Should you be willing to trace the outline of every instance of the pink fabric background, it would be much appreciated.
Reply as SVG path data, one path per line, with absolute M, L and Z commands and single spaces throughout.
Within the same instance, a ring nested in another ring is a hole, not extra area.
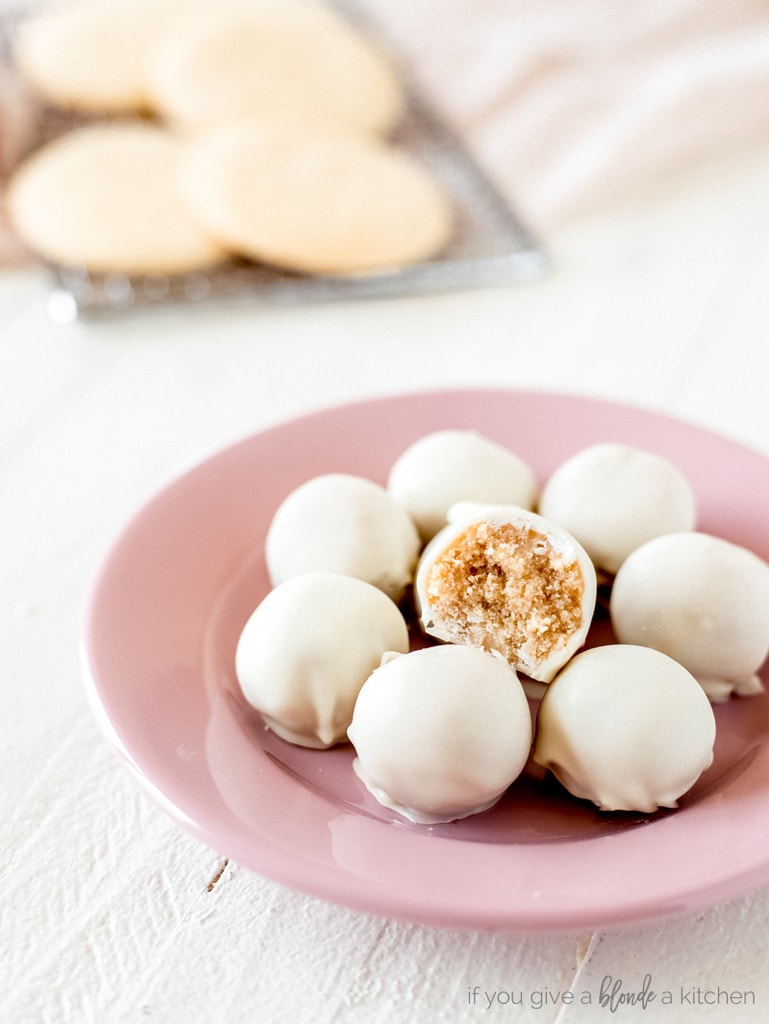
M 364 0 L 366 9 L 385 26 L 411 64 L 420 87 L 452 123 L 507 196 L 536 228 L 548 232 L 566 219 L 590 214 L 608 199 L 622 198 L 638 186 L 692 163 L 769 140 L 769 2 L 761 0 L 546 0 Z

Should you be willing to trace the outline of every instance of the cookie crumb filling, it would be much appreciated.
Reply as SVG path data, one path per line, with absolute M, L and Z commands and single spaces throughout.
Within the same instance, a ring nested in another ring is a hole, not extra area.
M 559 549 L 550 537 L 525 524 L 482 521 L 471 525 L 452 540 L 436 558 L 427 571 L 424 588 L 426 618 L 440 623 L 451 641 L 496 650 L 526 671 L 566 646 L 569 641 L 584 625 L 585 578 L 578 560 Z

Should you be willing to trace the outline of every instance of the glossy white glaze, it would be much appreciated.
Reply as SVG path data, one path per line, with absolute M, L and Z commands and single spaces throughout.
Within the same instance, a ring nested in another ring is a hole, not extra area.
M 570 531 L 584 546 L 598 570 L 614 575 L 628 555 L 643 543 L 660 534 L 693 529 L 696 523 L 696 498 L 686 477 L 668 458 L 625 444 L 605 442 L 582 449 L 556 468 L 543 486 L 537 510 Z
M 743 695 L 759 693 L 763 687 L 757 674 L 769 652 L 769 564 L 744 547 L 714 536 L 695 531 L 665 535 L 645 544 L 630 555 L 615 578 L 610 601 L 611 621 L 620 642 L 642 644 L 665 652 L 689 669 L 713 700 L 725 700 L 733 691 Z
M 357 577 L 378 587 L 395 600 L 400 600 L 412 580 L 420 545 L 417 530 L 408 514 L 393 501 L 382 486 L 366 478 L 347 473 L 331 473 L 312 478 L 295 489 L 276 510 L 265 541 L 265 555 L 272 583 L 276 585 L 298 574 L 310 571 L 328 571 Z
M 418 440 L 400 455 L 391 468 L 387 484 L 389 494 L 407 510 L 416 524 L 424 541 L 430 540 L 446 523 L 449 509 L 459 501 L 475 501 L 487 504 L 511 504 L 533 509 L 537 487 L 534 473 L 530 466 L 514 452 L 472 430 L 447 430 L 430 432 Z
M 325 748 L 345 740 L 355 701 L 362 684 L 387 651 L 407 652 L 409 646 L 408 627 L 396 604 L 377 587 L 353 577 L 317 572 L 293 577 L 269 592 L 250 616 L 239 637 L 234 668 L 247 701 L 261 713 L 267 725 L 281 737 L 303 746 Z
M 520 774 L 529 756 L 532 734 L 531 713 L 522 687 L 513 669 L 501 656 L 468 647 L 449 645 L 420 650 L 387 659 L 364 683 L 355 706 L 349 737 L 356 751 L 355 770 L 377 801 L 420 824 L 435 824 L 465 817 L 489 809 Z
M 533 757 L 536 763 L 552 771 L 573 796 L 592 801 L 602 810 L 655 812 L 659 807 L 673 807 L 712 763 L 716 724 L 709 701 L 694 677 L 673 659 L 652 649 L 628 644 L 612 644 L 583 651 L 561 670 L 544 695 L 537 716 L 537 733 Z

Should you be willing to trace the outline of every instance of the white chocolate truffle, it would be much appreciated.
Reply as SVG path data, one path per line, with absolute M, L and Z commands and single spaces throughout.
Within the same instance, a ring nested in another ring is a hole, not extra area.
M 538 710 L 533 761 L 552 772 L 572 795 L 594 802 L 601 810 L 653 812 L 661 807 L 673 808 L 712 762 L 716 726 L 711 704 L 693 676 L 673 659 L 647 647 L 613 644 L 582 651 L 562 670 L 548 688 Z
M 530 751 L 532 735 L 531 713 L 522 687 L 510 665 L 498 655 L 472 648 L 449 645 L 419 650 L 387 660 L 364 683 L 355 706 L 349 737 L 356 751 L 355 771 L 378 802 L 417 823 L 432 824 L 463 818 L 492 807 L 523 770 Z
M 632 553 L 622 566 L 615 579 L 610 600 L 610 612 L 614 633 L 621 642 L 640 644 L 665 652 L 683 665 L 695 676 L 712 700 L 726 700 L 732 692 L 745 696 L 764 690 L 758 673 L 769 652 L 769 565 L 751 551 L 719 537 L 695 531 L 667 535 L 650 541 Z
M 357 694 L 367 677 L 379 664 L 386 651 L 407 652 L 409 644 L 407 624 L 397 606 L 377 587 L 355 578 L 326 573 L 310 573 L 292 578 L 267 594 L 248 619 L 236 646 L 236 674 L 245 699 L 262 714 L 265 724 L 284 740 L 307 747 L 326 748 L 345 740 Z
M 416 524 L 424 541 L 430 540 L 446 523 L 449 508 L 460 501 L 477 502 L 489 505 L 516 505 L 532 510 L 536 497 L 536 483 L 533 471 L 527 463 L 512 451 L 472 430 L 447 429 L 433 432 L 423 436 L 406 449 L 392 465 L 386 488 L 392 497 L 407 510 Z
M 657 454 L 619 443 L 599 443 L 583 449 L 561 464 L 546 481 L 540 496 L 538 512 L 568 529 L 585 548 L 599 570 L 614 574 L 630 552 L 652 538 L 667 533 L 694 529 L 696 521 L 696 499 L 688 481 L 672 462 Z
M 332 473 L 310 479 L 288 495 L 276 511 L 265 539 L 265 555 L 269 577 L 274 586 L 292 577 L 308 571 L 327 571 L 360 578 L 378 587 L 394 600 L 399 602 L 412 579 L 420 547 L 418 532 L 408 514 L 391 499 L 384 488 L 371 480 L 350 474 Z
M 447 525 L 426 547 L 418 566 L 415 591 L 422 628 L 427 634 L 444 641 L 495 650 L 504 655 L 515 669 L 540 682 L 549 683 L 555 674 L 584 643 L 594 613 L 596 597 L 596 573 L 587 553 L 567 531 L 529 510 L 499 506 Z

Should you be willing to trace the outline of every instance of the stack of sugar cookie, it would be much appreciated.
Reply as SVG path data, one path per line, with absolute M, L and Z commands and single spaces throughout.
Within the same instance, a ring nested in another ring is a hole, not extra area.
M 84 122 L 40 148 L 17 168 L 8 190 L 9 213 L 20 237 L 46 260 L 98 272 L 177 273 L 209 267 L 235 256 L 298 273 L 354 274 L 387 270 L 430 258 L 447 246 L 452 230 L 452 204 L 433 175 L 392 139 L 406 108 L 399 72 L 374 42 L 318 0 L 225 0 L 213 9 L 202 0 L 75 0 L 60 9 L 52 8 L 23 25 L 17 37 L 16 64 L 29 89 L 46 104 L 72 111 Z

